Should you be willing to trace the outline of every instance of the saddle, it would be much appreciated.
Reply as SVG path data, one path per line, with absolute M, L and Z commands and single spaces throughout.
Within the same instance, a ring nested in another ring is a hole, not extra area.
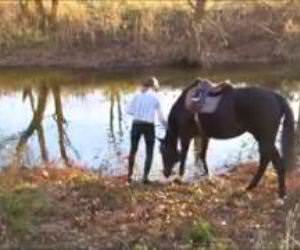
M 195 83 L 196 86 L 192 88 L 187 92 L 185 100 L 185 105 L 188 110 L 193 113 L 199 113 L 210 114 L 214 113 L 219 105 L 222 98 L 224 94 L 233 89 L 231 85 L 227 83 L 214 84 L 210 81 L 206 80 L 197 79 Z

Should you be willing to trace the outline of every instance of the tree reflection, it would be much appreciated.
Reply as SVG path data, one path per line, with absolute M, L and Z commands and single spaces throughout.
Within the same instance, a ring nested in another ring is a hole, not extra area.
M 54 96 L 55 110 L 55 120 L 57 125 L 58 133 L 58 138 L 60 151 L 61 157 L 64 161 L 67 166 L 70 166 L 70 162 L 68 157 L 67 154 L 65 145 L 65 133 L 66 135 L 65 129 L 66 121 L 64 117 L 62 106 L 61 97 L 61 90 L 59 86 L 55 86 L 52 88 L 53 98 Z
M 117 112 L 118 133 L 118 137 L 120 141 L 121 140 L 123 136 L 123 122 L 122 106 L 120 90 L 118 87 L 113 86 L 109 86 L 109 87 L 105 92 L 105 94 L 109 96 L 110 107 L 109 124 L 109 137 L 114 145 L 118 145 L 115 129 L 115 112 Z
M 122 101 L 122 94 L 124 90 L 122 83 L 118 84 L 114 82 L 106 85 L 103 90 L 103 95 L 106 96 L 107 101 L 109 110 L 108 123 L 107 133 L 107 137 L 108 148 L 106 152 L 108 154 L 106 157 L 117 161 L 121 161 L 122 153 L 121 155 L 122 149 L 121 149 L 123 138 L 123 124 Z M 100 159 L 105 161 L 104 167 L 106 168 L 112 164 L 113 164 L 111 172 L 116 170 L 115 166 L 119 164 L 113 163 L 107 163 L 104 159 Z M 113 174 L 113 172 L 110 173 Z
M 42 158 L 44 161 L 48 161 L 48 152 L 47 152 L 45 139 L 44 132 L 42 125 L 42 121 L 44 116 L 45 109 L 46 107 L 48 94 L 49 90 L 46 86 L 43 86 L 38 89 L 38 96 L 37 107 L 35 110 L 34 101 L 34 97 L 32 93 L 32 89 L 31 88 L 23 90 L 23 99 L 24 101 L 28 95 L 30 102 L 33 114 L 33 117 L 29 125 L 26 130 L 22 133 L 16 148 L 17 154 L 17 158 L 19 158 L 21 154 L 24 150 L 26 144 L 28 140 L 33 134 L 36 130 L 37 131 L 38 137 L 41 153 Z
M 42 125 L 42 119 L 40 123 L 36 125 L 37 127 L 38 139 L 40 147 L 41 155 L 42 159 L 47 162 L 48 160 L 48 151 L 47 151 L 45 138 L 44 129 Z M 36 112 L 35 109 L 35 105 L 33 93 L 31 88 L 28 88 L 23 91 L 23 100 L 25 100 L 28 95 L 30 102 L 33 114 Z M 45 104 L 44 106 L 46 106 Z
M 39 145 L 41 154 L 41 158 L 46 163 L 49 159 L 44 130 L 42 123 L 44 118 L 45 109 L 46 109 L 49 92 L 51 91 L 53 95 L 55 112 L 53 117 L 57 127 L 58 133 L 58 141 L 60 152 L 61 158 L 67 166 L 71 166 L 71 162 L 68 156 L 67 149 L 67 145 L 71 148 L 77 156 L 79 155 L 75 149 L 72 146 L 66 132 L 66 127 L 67 123 L 64 116 L 62 103 L 61 98 L 61 88 L 57 85 L 53 85 L 50 89 L 46 86 L 40 87 L 37 91 L 37 106 L 35 109 L 35 98 L 33 92 L 31 88 L 26 88 L 23 92 L 23 100 L 29 99 L 33 114 L 33 117 L 28 127 L 23 131 L 17 144 L 16 149 L 17 160 L 20 161 L 20 158 L 30 137 L 37 131 Z
M 114 124 L 114 112 L 115 100 L 113 92 L 111 92 L 110 99 L 110 122 L 109 120 L 110 127 L 109 125 L 110 131 L 110 136 L 109 136 L 112 140 L 113 143 L 115 143 L 115 139 Z
M 298 105 L 298 116 L 296 122 L 296 130 L 295 134 L 296 138 L 296 151 L 297 159 L 300 155 L 300 91 L 298 91 L 298 94 L 297 99 L 299 100 L 297 100 L 299 104 Z

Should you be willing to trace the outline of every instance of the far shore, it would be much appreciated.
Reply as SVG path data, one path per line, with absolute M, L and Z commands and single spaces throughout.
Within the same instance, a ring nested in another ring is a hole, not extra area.
M 177 61 L 170 58 L 152 58 L 148 59 L 143 57 L 127 58 L 122 60 L 113 56 L 114 52 L 112 51 L 105 59 L 101 55 L 101 49 L 97 52 L 93 51 L 87 52 L 73 51 L 66 52 L 42 50 L 38 49 L 33 49 L 29 51 L 27 50 L 16 51 L 10 54 L 3 54 L 0 58 L 0 67 L 3 68 L 18 67 L 25 68 L 29 67 L 46 68 L 73 69 L 91 69 L 107 71 L 128 71 L 148 69 L 175 67 L 193 69 L 212 69 L 219 68 L 249 66 L 261 65 L 263 66 L 288 65 L 295 65 L 300 62 L 300 58 L 290 61 L 282 58 L 280 59 L 275 59 L 266 55 L 254 58 L 245 58 L 242 56 L 232 54 L 232 58 L 230 52 L 209 57 L 208 56 L 205 64 L 188 62 L 184 60 Z

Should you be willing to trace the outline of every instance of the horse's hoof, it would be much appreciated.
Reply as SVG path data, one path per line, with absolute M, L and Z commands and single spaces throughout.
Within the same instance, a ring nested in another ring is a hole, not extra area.
M 184 183 L 183 182 L 181 178 L 175 178 L 173 182 L 176 184 L 180 185 Z
M 248 192 L 245 191 L 245 189 L 240 189 L 235 191 L 231 194 L 231 198 L 240 198 L 246 195 L 248 195 Z
M 209 176 L 209 173 L 207 172 L 203 172 L 201 176 Z
M 152 184 L 150 183 L 152 182 L 147 179 L 143 179 L 143 181 L 142 181 L 144 185 L 147 185 Z
M 252 190 L 255 186 L 250 185 L 245 188 L 245 192 L 248 192 Z

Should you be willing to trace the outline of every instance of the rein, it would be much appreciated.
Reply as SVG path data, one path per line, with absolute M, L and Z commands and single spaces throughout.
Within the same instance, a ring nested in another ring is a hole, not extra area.
M 200 135 L 203 131 L 200 120 L 199 119 L 199 115 L 196 111 L 194 114 L 194 120 L 196 124 L 197 128 L 199 132 Z

